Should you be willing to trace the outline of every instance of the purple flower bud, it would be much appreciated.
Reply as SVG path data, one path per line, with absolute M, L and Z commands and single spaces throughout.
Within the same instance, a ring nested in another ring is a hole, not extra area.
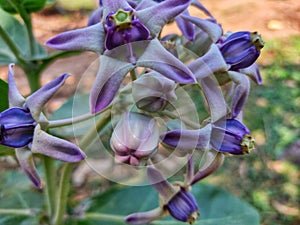
M 34 130 L 36 123 L 32 117 L 30 111 L 26 109 L 14 107 L 4 111 L 0 113 L 0 128 L 1 126 L 0 135 L 0 144 L 3 145 L 15 148 L 19 148 L 24 147 L 32 142 Z
M 213 130 L 212 138 L 211 143 L 214 148 L 219 151 L 237 155 L 245 154 L 251 152 L 249 151 L 255 148 L 254 144 L 255 142 L 253 138 L 251 137 L 249 129 L 243 124 L 239 121 L 235 119 L 227 119 L 226 122 L 225 128 L 218 127 L 214 127 Z M 222 137 L 222 141 L 220 141 L 220 137 Z
M 110 50 L 121 45 L 131 42 L 145 40 L 149 38 L 150 33 L 148 29 L 136 18 L 132 10 L 128 10 L 118 9 L 118 11 L 114 13 L 109 14 L 106 19 L 106 30 L 107 34 L 105 40 L 105 44 L 106 48 Z
M 220 49 L 225 60 L 231 67 L 230 70 L 237 70 L 245 68 L 251 66 L 256 60 L 260 54 L 260 50 L 264 47 L 264 43 L 260 35 L 256 32 L 241 31 L 239 32 L 235 32 L 228 36 L 225 40 L 219 39 Z
M 169 201 L 167 205 L 165 205 L 166 209 L 168 210 L 172 217 L 173 217 L 178 220 L 183 222 L 187 222 L 190 224 L 194 223 L 197 218 L 199 217 L 198 206 L 194 196 L 183 188 L 181 188 L 181 190 Z
M 132 95 L 135 102 L 138 108 L 151 112 L 156 112 L 164 109 L 168 102 L 177 100 L 175 93 L 176 84 L 174 81 L 167 78 L 158 73 L 152 72 L 144 75 L 138 79 L 133 82 L 132 91 Z
M 155 119 L 145 115 L 137 113 L 125 113 L 117 124 L 115 128 L 111 138 L 110 143 L 112 149 L 115 153 L 115 157 L 116 161 L 117 161 L 135 166 L 143 165 L 152 155 L 156 153 L 159 140 L 159 130 L 157 125 Z

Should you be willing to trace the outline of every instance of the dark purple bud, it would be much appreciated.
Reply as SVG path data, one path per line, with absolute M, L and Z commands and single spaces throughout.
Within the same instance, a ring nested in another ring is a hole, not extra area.
M 26 146 L 32 142 L 34 130 L 36 123 L 32 117 L 30 111 L 26 109 L 14 107 L 6 110 L 0 113 L 0 144 L 3 145 L 15 148 L 21 148 Z
M 132 42 L 136 41 L 147 40 L 150 34 L 149 30 L 136 18 L 132 10 L 128 10 L 118 9 L 117 13 L 112 13 L 107 16 L 106 21 L 106 33 L 105 44 L 106 48 L 110 50 L 121 45 Z
M 115 157 L 116 161 L 132 165 L 133 166 L 140 166 L 144 164 L 152 155 L 156 153 L 159 140 L 159 130 L 157 125 L 155 119 L 145 115 L 137 113 L 125 113 L 120 120 L 115 128 L 111 138 L 110 143 L 112 149 L 115 153 Z
M 194 196 L 183 188 L 181 188 L 181 189 L 168 203 L 165 207 L 169 212 L 171 216 L 178 220 L 183 222 L 187 222 L 190 224 L 194 223 L 197 219 L 199 217 L 198 206 Z
M 220 41 L 220 49 L 223 56 L 227 64 L 231 66 L 230 70 L 237 70 L 245 68 L 251 66 L 256 60 L 260 54 L 260 50 L 264 47 L 264 43 L 260 35 L 256 32 L 241 31 L 233 33 L 223 40 L 222 38 Z
M 254 143 L 255 145 L 255 140 L 251 137 L 249 129 L 243 124 L 239 121 L 235 119 L 227 119 L 226 121 L 225 128 L 218 127 L 214 127 L 211 142 L 212 146 L 218 151 L 237 155 L 246 154 L 248 153 L 255 148 Z M 222 139 L 221 141 L 219 140 Z

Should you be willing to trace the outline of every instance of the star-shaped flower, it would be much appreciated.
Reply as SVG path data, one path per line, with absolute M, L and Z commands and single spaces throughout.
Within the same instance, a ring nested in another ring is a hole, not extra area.
M 42 108 L 63 84 L 69 75 L 68 74 L 64 74 L 45 85 L 41 88 L 25 99 L 20 93 L 17 88 L 14 78 L 13 64 L 9 64 L 8 78 L 9 92 L 9 109 L 6 110 L 0 113 L 0 123 L 1 127 L 0 140 L 0 144 L 15 148 L 17 158 L 22 169 L 36 187 L 41 189 L 41 181 L 34 164 L 33 157 L 33 153 L 45 155 L 65 162 L 77 162 L 84 159 L 86 156 L 79 147 L 72 143 L 51 135 L 46 132 L 48 122 L 42 112 Z

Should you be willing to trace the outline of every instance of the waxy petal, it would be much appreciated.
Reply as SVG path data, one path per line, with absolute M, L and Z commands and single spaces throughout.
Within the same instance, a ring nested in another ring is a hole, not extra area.
M 215 43 L 221 37 L 223 32 L 222 28 L 219 24 L 212 20 L 206 19 L 201 19 L 196 17 L 184 15 L 181 15 L 182 18 L 190 22 L 191 22 L 207 33 L 210 37 L 213 42 Z
M 148 168 L 147 166 L 147 176 L 149 181 L 153 186 L 159 193 L 163 199 L 166 204 L 173 196 L 177 194 L 180 189 L 178 186 L 174 186 L 168 182 L 158 170 L 153 167 L 149 166 Z
M 181 31 L 182 33 L 188 40 L 193 41 L 195 37 L 195 29 L 194 24 L 189 21 L 186 20 L 181 17 L 181 15 L 180 15 L 175 18 L 175 21 L 177 25 Z M 182 14 L 182 15 L 186 15 L 189 16 L 188 10 L 185 10 Z
M 223 119 L 227 114 L 227 105 L 224 98 L 222 93 L 219 87 L 214 80 L 210 77 L 206 77 L 200 80 L 200 84 L 202 88 L 203 93 L 208 104 L 211 117 L 211 121 L 214 122 Z
M 100 55 L 100 68 L 97 75 L 90 93 L 90 109 L 92 113 L 97 113 L 105 108 L 111 103 L 115 96 L 123 80 L 127 73 L 135 67 L 130 63 L 124 62 L 104 55 Z
M 125 218 L 125 222 L 130 224 L 137 225 L 147 224 L 162 217 L 165 214 L 164 209 L 163 211 L 161 207 L 159 207 L 152 210 L 145 212 L 134 213 L 129 215 Z
M 14 64 L 9 64 L 8 77 L 8 83 L 9 91 L 8 95 L 9 101 L 9 106 L 12 107 L 22 107 L 25 101 L 25 99 L 20 93 L 16 85 L 14 78 L 14 69 L 13 71 Z
M 200 168 L 194 176 L 190 184 L 192 185 L 203 179 L 208 176 L 214 172 L 223 164 L 224 158 L 224 154 L 219 152 L 209 152 L 206 154 L 212 154 L 213 159 L 212 160 L 209 164 L 210 165 L 203 167 L 205 168 Z
M 257 84 L 260 85 L 262 84 L 262 78 L 259 70 L 259 66 L 255 63 L 250 66 L 246 68 L 238 70 L 240 71 L 238 72 L 245 74 Z
M 190 3 L 190 0 L 167 0 L 169 1 L 164 1 L 151 7 L 148 7 L 142 10 L 137 11 L 136 14 L 139 19 L 150 31 L 153 36 L 157 36 L 160 32 L 165 24 L 174 19 L 174 18 L 185 10 L 186 10 Z
M 41 180 L 38 174 L 33 160 L 32 153 L 29 149 L 25 148 L 17 148 L 16 151 L 16 156 L 19 163 L 21 167 L 24 172 L 32 182 L 36 188 L 40 188 L 42 187 Z
M 163 143 L 178 149 L 181 150 L 186 151 L 186 153 L 190 153 L 195 149 L 208 149 L 210 140 L 211 132 L 211 125 L 209 124 L 204 127 L 200 129 L 196 130 L 173 130 L 166 133 L 162 135 L 161 136 Z
M 37 121 L 39 121 L 40 115 L 43 107 L 56 92 L 64 83 L 65 81 L 69 76 L 69 74 L 63 74 L 63 75 L 53 80 L 39 89 L 31 95 L 26 99 L 26 105 L 29 109 L 31 113 L 33 118 Z
M 78 146 L 72 143 L 62 139 L 53 136 L 48 134 L 44 131 L 40 129 L 39 125 L 38 125 L 35 130 L 33 141 L 32 143 L 31 150 L 33 153 L 37 153 L 45 155 L 50 157 L 56 159 L 66 162 L 78 162 L 84 159 L 86 156 Z
M 170 79 L 182 84 L 188 84 L 196 82 L 195 78 L 192 72 L 183 63 L 164 48 L 161 44 L 158 39 L 153 39 L 149 44 L 142 55 L 138 59 L 135 65 L 143 67 L 150 68 L 156 71 Z
M 248 98 L 250 90 L 250 82 L 247 76 L 244 76 L 244 74 L 232 71 L 229 71 L 228 73 L 233 82 L 236 84 L 233 95 L 232 99 L 231 112 L 233 118 L 237 117 L 242 110 L 244 105 L 246 102 Z
M 208 76 L 215 74 L 213 73 L 228 71 L 229 67 L 225 61 L 218 47 L 214 44 L 213 44 L 207 53 L 201 57 L 198 58 L 188 65 L 189 68 L 194 74 L 197 79 L 201 79 Z
M 95 9 L 89 17 L 88 20 L 88 26 L 91 26 L 96 24 L 100 22 L 102 18 L 103 14 L 103 8 L 101 7 L 96 9 Z
M 68 31 L 61 33 L 47 41 L 46 44 L 48 46 L 55 49 L 68 51 L 72 50 L 76 50 L 91 51 L 101 54 L 104 50 L 104 44 L 105 34 L 104 30 L 103 25 L 102 23 L 97 23 L 97 24 L 87 27 L 74 30 Z

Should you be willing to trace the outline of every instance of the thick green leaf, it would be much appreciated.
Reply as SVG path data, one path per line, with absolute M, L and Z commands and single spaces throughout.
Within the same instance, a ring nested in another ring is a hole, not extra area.
M 0 80 L 0 112 L 1 112 L 8 108 L 9 107 L 8 98 L 8 84 L 4 81 L 1 79 Z
M 122 219 L 127 215 L 136 212 L 146 211 L 154 208 L 158 206 L 158 197 L 156 191 L 150 186 L 144 186 L 140 187 L 127 187 L 123 188 L 119 187 L 110 190 L 101 195 L 95 197 L 91 200 L 91 204 L 85 218 L 79 221 L 78 224 L 83 225 L 110 224 L 111 225 L 124 225 L 125 223 Z M 220 188 L 206 184 L 197 184 L 193 186 L 193 192 L 198 202 L 199 207 L 199 211 L 201 215 L 200 219 L 193 224 L 197 225 L 259 225 L 259 214 L 255 209 L 246 203 Z M 184 223 L 179 222 L 169 216 L 162 220 L 152 222 L 153 225 L 179 225 Z
M 4 0 L 0 0 L 0 7 L 4 9 L 6 11 L 10 13 L 17 13 L 16 8 L 13 4 L 17 4 L 24 9 L 29 13 L 34 12 L 36 12 L 42 9 L 45 5 L 47 1 L 48 0 L 10 0 L 12 1 Z
M 10 171 L 6 171 L 2 169 L 0 176 L 0 180 L 1 184 L 0 189 L 0 225 L 10 225 L 14 224 L 23 225 L 28 225 L 39 224 L 40 217 L 43 215 L 37 211 L 42 208 L 44 198 L 43 197 L 43 193 L 35 189 L 31 189 L 32 184 L 24 174 L 24 173 L 19 170 Z M 8 213 L 9 210 L 12 213 Z
M 0 24 L 1 26 L 10 38 L 15 44 L 19 50 L 21 55 L 25 58 L 29 60 L 32 58 L 35 59 L 41 58 L 46 56 L 47 54 L 46 50 L 39 44 L 37 42 L 35 47 L 37 50 L 37 52 L 35 56 L 31 56 L 30 50 L 29 47 L 29 40 L 28 38 L 26 29 L 24 25 L 22 24 L 13 16 L 0 9 Z M 16 57 L 15 56 L 2 38 L 0 38 L 0 66 L 5 65 L 9 63 L 17 63 Z

